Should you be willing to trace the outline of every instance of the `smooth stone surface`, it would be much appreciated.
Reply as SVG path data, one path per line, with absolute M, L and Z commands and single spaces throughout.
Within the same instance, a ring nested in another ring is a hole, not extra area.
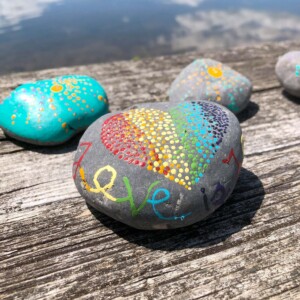
M 108 105 L 107 96 L 101 85 L 95 80 L 87 76 L 75 75 L 69 75 L 22 85 L 15 89 L 10 96 L 0 103 L 0 125 L 7 134 L 19 140 L 34 144 L 43 145 L 54 145 L 62 143 L 68 140 L 77 133 L 87 128 L 93 122 L 101 116 L 108 112 Z
M 237 114 L 247 107 L 250 99 L 252 91 L 252 84 L 246 77 L 235 71 L 228 66 L 212 59 L 198 59 L 182 70 L 178 77 L 174 80 L 168 93 L 171 102 L 174 102 L 199 99 L 197 100 L 206 100 L 215 102 L 226 107 L 234 113 Z
M 124 223 L 139 229 L 165 229 L 183 227 L 204 219 L 225 202 L 231 193 L 237 181 L 243 158 L 241 139 L 241 131 L 239 123 L 235 116 L 228 110 L 221 106 L 207 101 L 200 102 L 162 103 L 139 105 L 122 112 L 106 115 L 100 118 L 89 127 L 81 139 L 75 158 L 73 169 L 73 176 L 78 190 L 88 203 L 100 211 Z
M 294 96 L 299 97 L 300 97 L 300 51 L 293 51 L 287 53 L 278 59 L 278 61 L 276 65 L 276 74 L 281 84 L 288 93 Z

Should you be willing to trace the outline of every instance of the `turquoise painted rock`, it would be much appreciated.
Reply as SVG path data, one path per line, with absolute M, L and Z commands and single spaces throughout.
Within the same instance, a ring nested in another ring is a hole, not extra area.
M 30 143 L 40 145 L 54 145 L 64 143 L 77 133 L 85 129 L 97 119 L 108 112 L 108 102 L 106 93 L 100 84 L 95 80 L 87 76 L 75 75 L 68 75 L 21 85 L 12 92 L 10 96 L 0 103 L 0 126 L 6 134 L 16 139 Z
M 170 87 L 169 96 L 171 102 L 176 102 L 190 100 L 205 100 L 215 102 L 226 107 L 234 113 L 237 114 L 247 107 L 252 93 L 252 84 L 246 77 L 232 69 L 228 66 L 212 59 L 196 59 L 195 61 L 182 70 Z

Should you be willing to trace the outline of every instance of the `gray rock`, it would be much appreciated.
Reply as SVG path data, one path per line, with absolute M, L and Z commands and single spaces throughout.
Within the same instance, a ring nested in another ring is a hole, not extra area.
M 300 51 L 293 51 L 287 53 L 278 59 L 278 61 L 276 65 L 276 74 L 281 84 L 288 93 L 297 97 L 300 97 Z
M 88 203 L 100 211 L 119 221 L 139 229 L 168 229 L 186 226 L 204 219 L 225 202 L 231 193 L 237 181 L 243 158 L 241 139 L 241 131 L 239 123 L 235 116 L 227 109 L 214 103 L 205 101 L 193 102 L 186 101 L 181 103 L 154 103 L 135 106 L 125 111 L 113 114 L 108 114 L 100 118 L 89 127 L 81 139 L 75 158 L 73 169 L 73 176 L 78 190 Z
M 199 99 L 200 100 L 206 100 L 215 102 L 226 107 L 234 113 L 237 114 L 247 107 L 250 99 L 252 91 L 252 83 L 244 76 L 230 68 L 230 67 L 212 59 L 197 59 L 181 71 L 181 72 L 172 84 L 168 94 L 171 102 L 174 102 Z

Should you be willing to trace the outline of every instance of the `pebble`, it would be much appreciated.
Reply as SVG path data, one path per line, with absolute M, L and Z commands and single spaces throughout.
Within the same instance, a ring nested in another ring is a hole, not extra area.
M 16 139 L 30 143 L 40 145 L 53 145 L 60 144 L 68 140 L 77 133 L 87 128 L 93 122 L 101 116 L 108 112 L 108 102 L 106 93 L 100 84 L 95 80 L 87 76 L 75 75 L 68 75 L 21 85 L 12 92 L 10 96 L 0 103 L 0 126 L 6 134 Z
M 177 228 L 187 226 L 204 219 L 212 213 L 227 200 L 236 184 L 243 160 L 241 128 L 237 119 L 229 110 L 215 103 L 206 101 L 186 102 L 177 103 L 155 103 L 136 105 L 124 111 L 103 116 L 91 125 L 84 134 L 80 142 L 75 158 L 73 168 L 73 177 L 78 190 L 88 203 L 101 212 L 117 220 L 135 228 L 148 230 Z
M 276 74 L 281 84 L 287 92 L 291 95 L 298 97 L 300 97 L 300 51 L 293 51 L 287 53 L 278 59 L 278 61 L 276 65 Z
M 197 59 L 181 71 L 181 72 L 172 84 L 168 94 L 171 102 L 183 101 L 193 99 L 213 101 L 226 107 L 234 113 L 237 114 L 247 107 L 252 93 L 252 84 L 246 77 L 235 71 L 228 66 L 212 59 Z

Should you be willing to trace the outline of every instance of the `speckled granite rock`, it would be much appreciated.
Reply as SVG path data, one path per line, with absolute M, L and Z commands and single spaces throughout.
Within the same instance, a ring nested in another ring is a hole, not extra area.
M 180 103 L 155 103 L 134 106 L 125 111 L 101 117 L 88 128 L 81 140 L 75 158 L 73 169 L 73 176 L 78 190 L 88 203 L 100 211 L 128 225 L 141 229 L 166 229 L 187 226 L 205 218 L 226 201 L 236 184 L 243 158 L 241 139 L 241 131 L 239 123 L 235 116 L 227 109 L 214 103 L 205 101 L 193 102 L 187 102 Z
M 293 51 L 287 53 L 278 59 L 278 61 L 276 67 L 276 74 L 280 82 L 286 91 L 290 94 L 297 97 L 300 97 L 300 51 Z
M 176 102 L 194 99 L 213 101 L 226 107 L 236 114 L 245 109 L 249 102 L 252 90 L 252 83 L 244 76 L 230 68 L 230 67 L 212 59 L 197 59 L 181 71 L 181 72 L 172 84 L 168 94 L 171 102 Z
M 9 97 L 0 104 L 0 125 L 7 134 L 19 140 L 34 144 L 43 145 L 53 145 L 62 143 L 68 140 L 78 132 L 86 128 L 99 117 L 108 112 L 108 105 L 106 93 L 100 84 L 95 80 L 87 76 L 73 75 L 69 75 L 22 85 L 13 91 Z

